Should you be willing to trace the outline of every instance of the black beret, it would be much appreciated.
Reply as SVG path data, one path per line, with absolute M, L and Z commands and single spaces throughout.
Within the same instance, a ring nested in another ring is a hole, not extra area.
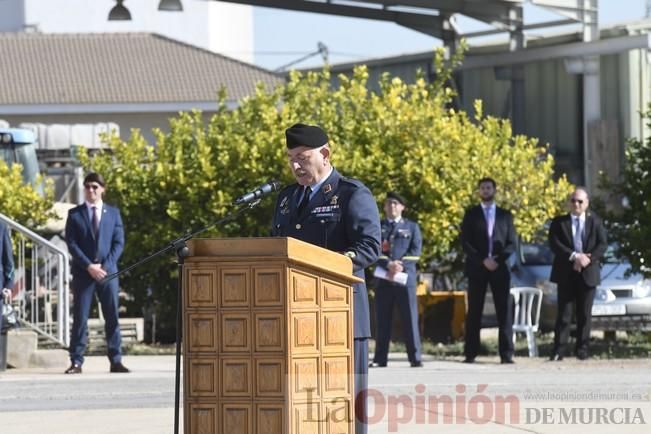
M 390 199 L 394 199 L 400 203 L 404 206 L 406 206 L 406 202 L 405 198 L 398 193 L 394 191 L 390 191 L 392 192 L 388 192 L 386 196 L 386 200 Z
M 95 182 L 103 187 L 105 186 L 105 182 L 103 177 L 99 174 L 94 172 L 90 172 L 92 173 L 87 174 L 83 182 L 84 185 L 90 182 Z
M 285 130 L 286 138 L 287 148 L 292 149 L 301 146 L 306 146 L 312 148 L 318 148 L 324 145 L 328 142 L 328 137 L 324 131 L 319 127 L 298 123 Z

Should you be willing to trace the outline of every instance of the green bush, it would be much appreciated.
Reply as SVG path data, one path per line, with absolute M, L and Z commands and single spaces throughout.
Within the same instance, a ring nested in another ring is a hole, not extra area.
M 554 162 L 546 146 L 539 146 L 536 139 L 512 135 L 510 122 L 483 115 L 479 101 L 473 115 L 447 108 L 454 93 L 445 85 L 452 70 L 444 65 L 439 51 L 435 59 L 437 80 L 430 84 L 421 78 L 411 85 L 388 75 L 382 76 L 380 93 L 367 90 L 368 73 L 365 67 L 357 67 L 351 77 L 340 76 L 340 87 L 333 89 L 330 84 L 330 72 L 292 72 L 287 83 L 274 89 L 257 88 L 255 94 L 242 100 L 237 109 L 226 109 L 224 94 L 220 95 L 218 112 L 206 123 L 199 112 L 183 113 L 171 120 L 169 134 L 155 129 L 156 147 L 149 145 L 137 130 L 125 143 L 116 137 L 107 138 L 110 150 L 90 158 L 82 153 L 82 164 L 103 174 L 108 181 L 107 200 L 122 209 L 128 243 L 121 264 L 130 264 L 191 228 L 196 229 L 226 214 L 234 198 L 271 178 L 290 184 L 292 178 L 286 162 L 283 130 L 297 122 L 319 124 L 328 132 L 333 149 L 333 163 L 341 173 L 363 180 L 374 192 L 380 205 L 386 190 L 400 190 L 410 202 L 410 216 L 421 224 L 424 240 L 423 262 L 441 257 L 454 248 L 464 208 L 476 202 L 476 181 L 483 176 L 493 176 L 499 184 L 499 204 L 514 210 L 516 226 L 521 236 L 528 238 L 549 218 L 557 213 L 570 188 L 564 177 L 557 182 L 552 179 Z M 133 297 L 132 309 L 139 309 L 151 302 L 156 302 L 161 328 L 159 335 L 173 336 L 176 285 L 174 281 L 176 271 L 171 253 L 124 277 L 121 284 Z M 236 220 L 210 230 L 205 237 L 266 236 L 269 232 L 273 200 L 265 199 L 260 206 Z
M 635 137 L 628 140 L 625 153 L 626 159 L 622 179 L 618 182 L 602 177 L 602 186 L 615 197 L 624 198 L 625 206 L 607 209 L 604 214 L 608 218 L 610 231 L 609 239 L 619 242 L 619 253 L 630 261 L 633 270 L 641 273 L 647 277 L 651 277 L 651 226 L 651 136 L 647 136 L 646 142 Z M 647 127 L 651 129 L 651 103 L 644 114 L 647 121 Z

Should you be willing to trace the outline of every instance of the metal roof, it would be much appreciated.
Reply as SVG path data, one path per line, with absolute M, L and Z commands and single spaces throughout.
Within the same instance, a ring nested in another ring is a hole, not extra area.
M 116 105 L 143 104 L 164 104 L 216 102 L 218 90 L 226 88 L 229 100 L 238 100 L 253 93 L 258 81 L 270 86 L 283 82 L 283 78 L 267 70 L 155 34 L 145 33 L 46 34 L 21 32 L 17 33 L 0 33 L 0 106 L 23 105 L 74 105 L 111 104 Z

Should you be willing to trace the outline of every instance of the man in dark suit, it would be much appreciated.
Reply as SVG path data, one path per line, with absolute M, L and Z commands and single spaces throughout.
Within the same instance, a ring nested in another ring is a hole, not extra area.
M 461 242 L 466 255 L 465 272 L 468 278 L 468 309 L 465 324 L 465 363 L 473 363 L 479 351 L 481 320 L 487 286 L 491 287 L 499 328 L 499 352 L 502 363 L 513 363 L 513 327 L 512 297 L 510 293 L 510 271 L 506 261 L 514 251 L 516 243 L 516 234 L 511 213 L 495 205 L 496 182 L 490 178 L 483 178 L 478 183 L 481 204 L 468 209 L 464 216 L 461 229 Z
M 326 134 L 320 127 L 301 124 L 297 124 L 286 130 L 287 154 L 290 168 L 297 182 L 283 189 L 278 195 L 272 225 L 272 236 L 291 237 L 349 256 L 353 263 L 353 274 L 364 280 L 364 269 L 376 261 L 380 251 L 380 220 L 377 205 L 371 192 L 360 181 L 340 175 L 331 165 L 331 152 Z M 368 363 L 368 351 L 367 340 L 370 336 L 369 307 L 365 283 L 358 283 L 353 286 L 354 349 L 356 413 L 356 434 L 367 433 L 366 414 L 366 398 Z
M 550 360 L 556 361 L 562 360 L 569 337 L 572 314 L 572 303 L 575 303 L 577 328 L 576 347 L 576 357 L 581 360 L 587 359 L 591 325 L 591 312 L 596 286 L 601 282 L 600 261 L 607 249 L 607 234 L 600 218 L 588 209 L 589 199 L 586 189 L 578 186 L 570 196 L 570 213 L 554 218 L 549 229 L 548 240 L 554 256 L 550 281 L 557 283 L 557 297 L 558 309 L 555 327 L 554 348 Z
M 13 251 L 8 229 L 4 223 L 0 222 L 0 304 L 0 328 L 2 328 L 3 320 L 3 312 L 2 312 L 4 300 L 3 293 L 8 292 L 9 294 L 13 286 L 14 265 L 13 258 Z
M 385 367 L 387 362 L 392 323 L 392 316 L 394 304 L 398 305 L 408 357 L 412 367 L 422 367 L 421 356 L 421 347 L 418 318 L 418 309 L 416 293 L 416 266 L 420 258 L 422 243 L 421 233 L 418 224 L 401 216 L 406 206 L 406 201 L 398 192 L 388 192 L 384 204 L 385 218 L 381 222 L 382 244 L 382 253 L 376 265 L 387 271 L 386 278 L 378 278 L 375 293 L 376 329 L 376 345 L 374 357 L 371 367 Z M 398 272 L 408 275 L 406 282 L 400 283 L 395 278 Z
M 118 320 L 119 296 L 118 278 L 105 282 L 101 281 L 109 274 L 117 272 L 117 263 L 124 247 L 124 233 L 122 220 L 119 210 L 104 203 L 102 199 L 105 189 L 105 182 L 101 174 L 91 173 L 84 178 L 85 202 L 69 211 L 65 231 L 66 241 L 72 260 L 73 323 L 69 350 L 71 365 L 64 373 L 69 374 L 77 374 L 82 372 L 83 356 L 87 343 L 87 322 L 94 294 L 98 295 L 105 322 L 105 332 L 111 373 L 125 373 L 130 371 L 121 363 L 121 335 Z

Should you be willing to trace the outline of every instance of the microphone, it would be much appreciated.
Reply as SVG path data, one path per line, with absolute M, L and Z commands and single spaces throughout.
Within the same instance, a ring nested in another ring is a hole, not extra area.
M 271 180 L 266 183 L 262 185 L 254 190 L 241 196 L 234 201 L 234 205 L 240 205 L 248 203 L 279 189 L 281 185 L 277 180 Z

